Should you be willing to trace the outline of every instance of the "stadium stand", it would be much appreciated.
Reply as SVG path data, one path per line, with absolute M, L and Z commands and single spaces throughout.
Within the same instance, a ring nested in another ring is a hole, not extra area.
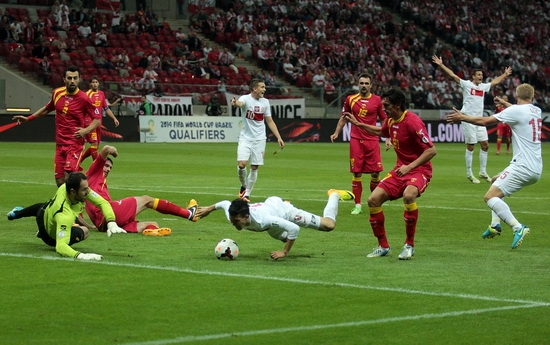
M 511 100 L 516 86 L 523 81 L 536 85 L 536 104 L 548 111 L 550 102 L 550 76 L 548 22 L 548 2 L 537 0 L 503 7 L 498 0 L 487 0 L 482 5 L 472 0 L 465 0 L 460 3 L 416 0 L 381 2 L 366 0 L 340 2 L 332 0 L 318 2 L 298 1 L 263 1 L 261 6 L 250 6 L 248 0 L 237 0 L 222 8 L 190 8 L 190 27 L 182 30 L 172 30 L 166 22 L 160 21 L 152 11 L 125 13 L 118 27 L 112 27 L 113 12 L 74 11 L 73 16 L 88 18 L 93 34 L 86 38 L 79 37 L 77 29 L 82 22 L 71 17 L 68 28 L 64 30 L 62 21 L 56 19 L 55 10 L 40 1 L 28 0 L 25 6 L 5 5 L 0 24 L 0 53 L 8 63 L 25 73 L 42 81 L 39 59 L 33 52 L 44 40 L 50 50 L 51 77 L 48 83 L 53 87 L 60 85 L 59 73 L 71 63 L 82 68 L 84 80 L 97 73 L 108 84 L 108 91 L 140 93 L 135 87 L 150 62 L 155 65 L 155 92 L 166 94 L 194 93 L 207 94 L 224 88 L 235 93 L 245 92 L 252 77 L 261 77 L 276 91 L 287 83 L 322 94 L 325 101 L 336 99 L 335 95 L 354 91 L 356 74 L 368 71 L 376 82 L 374 93 L 393 85 L 402 87 L 416 108 L 446 108 L 461 104 L 461 96 L 452 82 L 430 63 L 432 54 L 442 55 L 445 62 L 461 77 L 467 79 L 472 68 L 481 66 L 487 78 L 499 75 L 506 66 L 513 67 L 514 75 L 495 89 L 494 94 L 507 94 Z M 234 56 L 246 59 L 259 68 L 253 71 L 236 65 L 219 64 L 216 59 L 224 47 Z M 126 62 L 119 61 L 123 50 L 131 51 Z M 207 62 L 200 76 L 196 66 L 201 60 Z M 96 62 L 97 55 L 104 55 L 106 62 L 100 65 Z M 315 75 L 324 74 L 324 81 L 313 83 Z M 106 46 L 99 37 L 102 30 L 106 33 Z M 284 92 L 273 92 L 273 97 L 285 97 Z

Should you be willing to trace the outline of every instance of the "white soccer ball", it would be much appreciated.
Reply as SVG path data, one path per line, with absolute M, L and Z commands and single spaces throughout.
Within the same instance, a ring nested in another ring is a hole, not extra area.
M 239 248 L 237 244 L 234 240 L 230 239 L 223 239 L 216 245 L 215 250 L 215 254 L 218 259 L 235 260 L 239 255 Z

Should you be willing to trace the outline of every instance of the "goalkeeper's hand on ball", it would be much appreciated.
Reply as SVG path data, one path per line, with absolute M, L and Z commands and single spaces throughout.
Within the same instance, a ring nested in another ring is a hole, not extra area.
M 93 260 L 102 260 L 102 255 L 91 253 L 79 253 L 77 257 L 75 258 L 82 260 L 88 260 L 86 261 Z
M 111 237 L 113 233 L 114 234 L 122 233 L 126 233 L 126 231 L 118 226 L 115 221 L 112 221 L 107 224 L 107 233 L 108 237 Z

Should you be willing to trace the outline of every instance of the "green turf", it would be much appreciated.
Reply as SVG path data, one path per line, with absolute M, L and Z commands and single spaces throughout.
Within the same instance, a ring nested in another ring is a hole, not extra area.
M 405 237 L 402 200 L 386 203 L 384 210 L 393 256 L 368 260 L 366 256 L 376 245 L 368 220 L 368 207 L 362 215 L 349 215 L 354 203 L 341 201 L 336 229 L 331 234 L 303 228 L 289 256 L 276 262 L 269 258 L 270 251 L 283 249 L 283 244 L 262 233 L 234 230 L 219 210 L 195 223 L 150 211 L 143 212 L 139 219 L 156 221 L 174 231 L 169 238 L 150 238 L 135 234 L 107 236 L 94 231 L 86 241 L 75 246 L 77 250 L 102 254 L 105 260 L 93 263 L 61 258 L 34 236 L 36 226 L 33 217 L 9 222 L 4 218 L 0 238 L 1 287 L 0 344 L 418 344 L 541 344 L 549 342 L 550 280 L 548 218 L 550 173 L 545 172 L 540 182 L 506 199 L 518 219 L 533 229 L 520 248 L 511 250 L 511 229 L 504 225 L 503 235 L 492 240 L 482 240 L 480 235 L 490 222 L 490 213 L 482 200 L 488 184 L 473 185 L 465 179 L 464 144 L 439 144 L 434 163 L 434 179 L 425 194 L 418 199 L 419 217 L 414 260 L 398 261 L 397 257 Z M 184 205 L 193 197 L 203 206 L 235 197 L 239 189 L 236 167 L 236 144 L 155 144 L 121 143 L 109 182 L 112 198 L 146 194 Z M 276 194 L 306 210 L 322 215 L 329 188 L 350 189 L 351 175 L 348 171 L 348 144 L 291 143 L 275 157 L 275 144 L 269 143 L 265 166 L 261 168 L 252 201 L 259 201 Z M 0 170 L 1 210 L 3 215 L 13 207 L 47 200 L 55 191 L 52 167 L 54 144 L 36 143 L 0 143 L 4 168 Z M 242 255 L 235 261 L 218 261 L 214 255 L 214 245 L 226 236 L 238 241 Z M 510 155 L 495 156 L 493 144 L 489 159 L 489 174 L 495 174 L 507 165 Z M 385 172 L 394 166 L 395 156 L 392 151 L 384 153 Z M 550 152 L 546 143 L 542 149 L 547 161 Z M 473 171 L 478 170 L 477 146 Z M 368 176 L 363 181 L 368 190 Z

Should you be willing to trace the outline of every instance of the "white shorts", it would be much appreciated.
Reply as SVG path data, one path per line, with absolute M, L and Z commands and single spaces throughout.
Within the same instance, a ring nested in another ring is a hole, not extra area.
M 270 197 L 265 200 L 265 204 L 270 204 L 277 208 L 284 213 L 283 218 L 289 221 L 302 227 L 308 228 L 319 229 L 321 220 L 321 217 L 304 210 L 298 208 L 293 205 L 288 201 L 284 201 L 279 197 Z
M 539 174 L 531 173 L 527 170 L 521 166 L 515 165 L 510 165 L 504 170 L 500 173 L 498 177 L 492 185 L 500 189 L 504 196 L 509 196 L 518 191 L 524 187 L 531 185 L 535 183 L 540 179 L 541 175 Z
M 484 141 L 488 141 L 488 137 L 487 130 L 485 126 L 479 126 L 464 122 L 462 122 L 462 127 L 464 135 L 464 139 L 466 144 L 475 144 Z
M 252 165 L 264 165 L 264 156 L 266 145 L 266 140 L 260 140 L 252 141 L 244 139 L 239 139 L 237 151 L 237 161 L 248 161 Z

